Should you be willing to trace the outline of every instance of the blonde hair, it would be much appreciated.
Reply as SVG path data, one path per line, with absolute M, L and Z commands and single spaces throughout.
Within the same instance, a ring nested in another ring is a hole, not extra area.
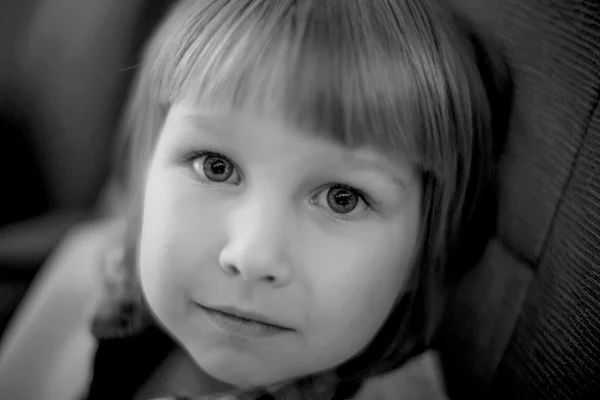
M 390 341 L 386 349 L 370 350 L 373 365 L 385 358 L 385 367 L 359 366 L 362 374 L 379 373 L 399 365 L 407 356 L 406 343 L 429 342 L 438 321 L 443 284 L 452 265 L 461 262 L 462 244 L 475 219 L 478 201 L 486 190 L 492 171 L 492 155 L 490 106 L 473 51 L 447 11 L 427 0 L 185 0 L 178 3 L 150 42 L 143 57 L 125 120 L 129 164 L 126 185 L 130 197 L 131 241 L 137 240 L 144 173 L 170 105 L 184 98 L 234 108 L 245 107 L 260 112 L 277 112 L 293 124 L 319 132 L 332 140 L 348 146 L 372 146 L 392 156 L 399 156 L 412 162 L 423 176 L 424 210 L 420 254 L 412 283 L 410 300 L 400 313 L 394 312 L 384 327 Z M 407 341 L 405 333 L 420 331 L 422 338 Z

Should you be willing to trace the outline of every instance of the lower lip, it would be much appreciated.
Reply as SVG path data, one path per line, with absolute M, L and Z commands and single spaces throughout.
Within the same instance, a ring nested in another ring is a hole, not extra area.
M 278 327 L 257 322 L 248 321 L 240 318 L 198 305 L 201 310 L 207 315 L 210 321 L 216 328 L 225 333 L 236 336 L 245 338 L 256 339 L 267 338 L 291 332 L 293 330 Z

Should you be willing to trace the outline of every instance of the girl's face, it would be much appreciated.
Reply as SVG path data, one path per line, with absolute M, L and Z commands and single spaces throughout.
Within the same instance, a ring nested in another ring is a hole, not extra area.
M 416 249 L 420 222 L 421 184 L 414 170 L 400 162 L 391 162 L 375 151 L 351 149 L 321 138 L 317 133 L 299 130 L 279 119 L 245 112 L 227 113 L 182 102 L 171 107 L 149 168 L 145 190 L 139 260 L 142 285 L 146 298 L 157 318 L 206 372 L 221 380 L 241 387 L 267 385 L 332 368 L 346 361 L 366 346 L 384 323 L 408 275 Z

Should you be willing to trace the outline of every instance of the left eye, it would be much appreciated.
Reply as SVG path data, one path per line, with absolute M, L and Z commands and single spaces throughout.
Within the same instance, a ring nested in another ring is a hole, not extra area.
M 194 172 L 202 177 L 202 178 L 213 182 L 220 183 L 229 181 L 233 179 L 233 183 L 237 183 L 239 180 L 239 175 L 235 166 L 229 159 L 224 156 L 217 154 L 210 153 L 208 154 L 203 154 L 197 155 L 193 158 L 192 165 Z
M 327 204 L 322 206 L 330 210 L 339 217 L 344 217 L 354 212 L 359 212 L 369 208 L 369 206 L 365 200 L 363 195 L 357 190 L 344 185 L 336 184 L 321 192 L 311 201 L 312 203 Z

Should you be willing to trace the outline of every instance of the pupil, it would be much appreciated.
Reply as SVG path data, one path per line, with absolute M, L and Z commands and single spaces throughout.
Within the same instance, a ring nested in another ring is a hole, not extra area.
M 224 174 L 225 173 L 227 168 L 225 164 L 220 160 L 216 160 L 212 165 L 211 168 L 213 173 L 220 175 Z
M 337 204 L 343 206 L 348 206 L 352 201 L 352 194 L 347 191 L 340 191 L 335 195 L 335 199 Z

